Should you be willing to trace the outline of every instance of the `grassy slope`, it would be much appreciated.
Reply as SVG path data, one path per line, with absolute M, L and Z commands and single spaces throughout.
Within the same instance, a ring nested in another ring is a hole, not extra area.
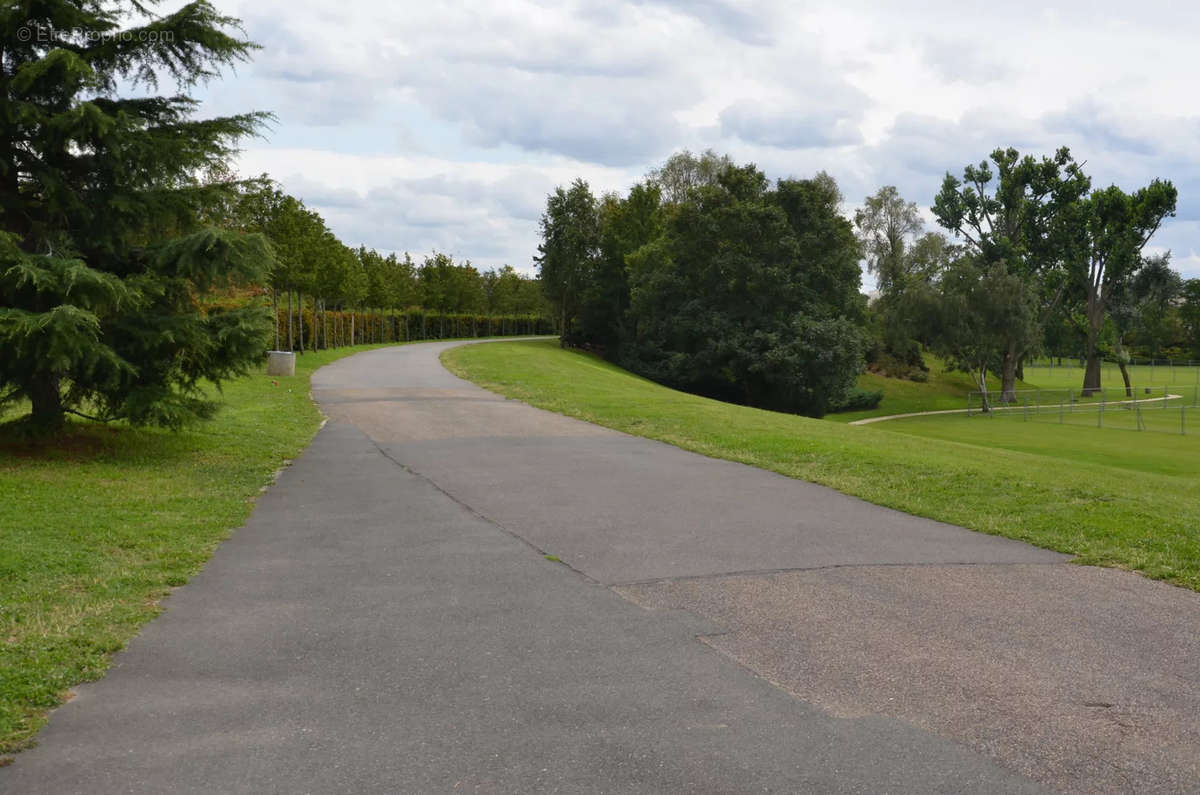
M 1199 437 L 1185 437 L 1177 446 L 1162 436 L 1165 448 L 1143 465 L 1123 454 L 1135 439 L 1139 445 L 1158 435 L 1103 430 L 1065 425 L 1057 442 L 1030 451 L 998 449 L 993 445 L 1020 424 L 1002 420 L 989 425 L 996 437 L 965 442 L 925 437 L 916 445 L 911 436 L 875 426 L 852 426 L 730 405 L 666 389 L 585 354 L 561 350 L 552 342 L 523 342 L 464 347 L 448 350 L 443 359 L 453 371 L 497 392 L 537 406 L 716 457 L 738 461 L 829 486 L 882 505 L 1077 555 L 1081 562 L 1126 567 L 1200 591 L 1200 502 L 1194 498 L 1195 478 L 1177 475 L 1161 462 L 1170 456 L 1183 456 L 1177 471 L 1197 471 Z
M 868 372 L 859 376 L 857 384 L 860 388 L 873 391 L 882 390 L 885 396 L 877 408 L 863 411 L 843 412 L 829 415 L 829 419 L 841 422 L 848 422 L 869 417 L 924 411 L 964 408 L 967 393 L 977 388 L 967 373 L 944 370 L 939 361 L 927 356 L 927 363 L 930 367 L 929 380 L 923 383 L 887 377 Z
M 916 412 L 965 408 L 967 393 L 978 389 L 967 373 L 948 370 L 938 358 L 926 354 L 926 363 L 930 366 L 929 381 L 922 383 L 885 377 L 872 373 L 865 373 L 858 378 L 858 386 L 864 389 L 884 391 L 884 399 L 876 409 L 829 415 L 828 419 L 845 422 L 871 417 Z M 1136 366 L 1129 368 L 1132 383 L 1139 387 L 1152 387 L 1154 396 L 1160 394 L 1164 385 L 1171 385 L 1172 392 L 1190 397 L 1200 394 L 1200 368 Z M 1083 377 L 1083 368 L 1071 366 L 1062 367 L 1030 366 L 1025 371 L 1026 380 L 1017 384 L 1018 389 L 1074 389 L 1077 400 Z M 1124 384 L 1116 365 L 1108 365 L 1103 369 L 1102 382 L 1109 390 L 1120 390 Z M 999 392 L 999 380 L 991 375 L 988 389 Z
M 186 433 L 74 423 L 67 439 L 45 450 L 0 438 L 0 753 L 26 745 L 40 724 L 45 710 L 59 703 L 70 686 L 99 677 L 107 668 L 110 656 L 159 611 L 158 600 L 197 571 L 222 539 L 247 519 L 255 496 L 282 464 L 302 450 L 319 426 L 320 414 L 309 398 L 309 376 L 318 366 L 374 345 L 300 356 L 295 378 L 245 377 L 225 386 L 225 407 L 213 421 Z
M 870 410 L 838 413 L 829 415 L 828 419 L 840 422 L 848 422 L 869 417 L 926 411 L 957 409 L 965 408 L 967 394 L 978 389 L 971 376 L 966 373 L 948 369 L 942 361 L 934 356 L 926 354 L 925 361 L 929 367 L 928 380 L 923 382 L 892 378 L 868 372 L 859 376 L 857 384 L 862 389 L 884 391 L 884 397 L 879 406 Z M 989 376 L 989 389 L 1000 390 L 1000 381 L 994 376 Z M 1027 388 L 1027 384 L 1019 381 L 1018 388 Z

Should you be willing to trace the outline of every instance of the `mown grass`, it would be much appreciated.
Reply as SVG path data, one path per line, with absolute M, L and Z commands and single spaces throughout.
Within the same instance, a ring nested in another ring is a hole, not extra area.
M 879 406 L 873 409 L 829 414 L 828 419 L 840 422 L 849 422 L 870 417 L 925 411 L 966 408 L 966 394 L 978 388 L 969 374 L 948 369 L 937 357 L 926 356 L 926 363 L 930 368 L 927 381 L 921 382 L 887 377 L 871 372 L 864 373 L 858 377 L 857 384 L 859 388 L 871 391 L 882 391 L 884 396 Z M 989 389 L 999 389 L 999 380 L 989 376 Z
M 559 349 L 554 342 L 513 342 L 454 348 L 442 356 L 452 371 L 494 391 L 540 407 L 719 458 L 733 460 L 826 485 L 881 505 L 1076 555 L 1081 563 L 1123 567 L 1200 591 L 1200 502 L 1195 495 L 1200 438 L 1065 425 L 1059 428 L 1034 423 L 1024 431 L 1025 442 L 1013 441 L 1018 422 L 959 419 L 960 425 L 895 425 L 898 420 L 861 427 L 731 405 L 663 388 L 587 354 Z M 972 432 L 925 433 L 916 441 L 911 430 L 970 427 Z M 1141 457 L 1128 455 L 1131 449 L 1141 449 Z M 1033 443 L 1044 432 L 1046 442 Z
M 248 518 L 255 497 L 284 463 L 305 448 L 319 426 L 320 414 L 309 397 L 309 377 L 315 369 L 345 355 L 380 345 L 300 355 L 294 378 L 271 378 L 258 373 L 225 385 L 222 409 L 213 421 L 181 433 L 73 422 L 62 437 L 38 444 L 20 440 L 0 426 L 0 757 L 29 744 L 49 709 L 60 703 L 73 685 L 102 676 L 112 656 L 144 623 L 159 612 L 158 600 L 199 570 L 217 545 Z
M 1164 410 L 1161 403 L 1149 404 L 1142 414 L 1144 431 L 1138 432 L 1135 411 L 1125 407 L 1108 408 L 1102 417 L 1103 427 L 1097 427 L 1098 413 L 1094 408 L 1060 416 L 1056 410 L 1026 415 L 1022 411 L 996 412 L 989 416 L 943 415 L 891 420 L 873 427 L 887 432 L 996 448 L 1078 463 L 1101 463 L 1108 467 L 1128 471 L 1131 489 L 1142 475 L 1167 475 L 1194 480 L 1200 469 L 1200 409 L 1185 408 L 1193 436 L 1180 435 L 1180 408 L 1168 402 Z
M 968 394 L 979 389 L 967 373 L 951 370 L 936 356 L 925 354 L 925 362 L 929 366 L 928 381 L 922 382 L 892 378 L 868 372 L 859 376 L 857 384 L 862 390 L 883 390 L 884 398 L 876 409 L 830 414 L 827 418 L 835 421 L 850 422 L 871 417 L 940 410 L 960 410 L 966 408 Z M 1129 367 L 1131 382 L 1137 388 L 1139 397 L 1145 397 L 1144 389 L 1150 388 L 1153 396 L 1161 396 L 1164 387 L 1190 398 L 1200 394 L 1200 367 L 1154 367 L 1140 365 Z M 1062 390 L 1064 397 L 1070 389 L 1076 401 L 1087 400 L 1080 396 L 1084 370 L 1069 363 L 1065 366 L 1027 365 L 1024 371 L 1025 379 L 1017 383 L 1017 390 Z M 1123 381 L 1116 365 L 1105 365 L 1102 370 L 1102 383 L 1107 391 L 1107 400 L 1117 399 L 1123 388 Z M 999 394 L 1000 380 L 993 375 L 989 379 L 989 391 Z

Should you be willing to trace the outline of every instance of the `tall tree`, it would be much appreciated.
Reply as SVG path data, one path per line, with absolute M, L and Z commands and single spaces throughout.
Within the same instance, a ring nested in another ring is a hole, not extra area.
M 1179 313 L 1186 342 L 1192 356 L 1200 357 L 1200 278 L 1195 278 L 1184 281 L 1180 291 Z
M 598 347 L 608 358 L 616 358 L 622 341 L 628 337 L 627 314 L 630 303 L 627 257 L 642 246 L 652 241 L 661 231 L 660 190 L 654 184 L 637 184 L 624 199 L 615 194 L 603 196 L 598 209 L 600 230 L 597 256 L 591 261 L 580 296 L 578 337 L 581 341 Z
M 1086 395 L 1101 389 L 1100 334 L 1107 318 L 1110 295 L 1134 279 L 1144 262 L 1142 251 L 1163 220 L 1175 212 L 1177 191 L 1170 182 L 1156 181 L 1130 195 L 1115 186 L 1095 191 L 1065 212 L 1075 230 L 1070 266 L 1076 282 L 1081 289 L 1086 323 L 1086 365 L 1082 392 Z
M 862 208 L 856 211 L 854 219 L 863 248 L 869 272 L 875 275 L 880 292 L 886 294 L 902 290 L 906 269 L 907 255 L 911 240 L 922 231 L 923 226 L 916 203 L 905 201 L 894 186 L 884 186 L 873 196 L 867 197 Z
M 726 155 L 719 155 L 710 149 L 697 156 L 686 149 L 674 154 L 661 166 L 649 172 L 647 184 L 658 189 L 663 201 L 674 204 L 686 201 L 691 191 L 700 187 L 716 185 L 725 171 L 736 164 Z
M 67 412 L 175 427 L 214 411 L 201 386 L 241 373 L 262 354 L 268 318 L 261 307 L 206 313 L 194 300 L 197 293 L 236 280 L 260 280 L 270 263 L 270 248 L 263 237 L 204 225 L 234 199 L 238 185 L 227 177 L 227 164 L 239 140 L 254 133 L 267 118 L 258 112 L 222 118 L 197 119 L 198 102 L 185 93 L 198 82 L 216 77 L 221 69 L 246 59 L 255 45 L 236 35 L 237 22 L 201 0 L 162 16 L 136 0 L 45 0 L 6 3 L 0 11 L 0 355 L 0 402 L 26 397 L 32 403 L 31 426 L 42 431 L 60 428 Z M 160 81 L 172 84 L 171 92 L 154 95 Z
M 967 251 L 980 262 L 978 266 L 1001 280 L 999 269 L 1015 278 L 1005 285 L 1021 285 L 1026 306 L 1008 326 L 985 326 L 1000 337 L 997 345 L 1004 350 L 999 364 L 1002 402 L 1015 401 L 1015 380 L 1022 361 L 1043 337 L 1042 330 L 1059 307 L 1068 283 L 1065 263 L 1077 242 L 1071 209 L 1081 201 L 1090 187 L 1090 182 L 1064 146 L 1051 157 L 1021 157 L 1015 149 L 996 149 L 987 161 L 965 167 L 961 180 L 947 173 L 932 209 L 938 223 L 964 240 Z M 1032 323 L 1023 322 L 1026 316 L 1034 318 Z
M 876 364 L 895 376 L 918 367 L 920 373 L 925 370 L 921 349 L 923 320 L 920 313 L 929 296 L 927 289 L 957 253 L 957 249 L 940 233 L 923 233 L 924 226 L 915 203 L 905 201 L 894 186 L 885 186 L 864 201 L 864 206 L 855 213 L 855 223 L 869 271 L 876 276 L 879 295 L 870 307 L 876 334 L 882 344 Z M 895 371 L 886 368 L 895 363 L 902 365 Z
M 597 202 L 587 183 L 578 178 L 566 189 L 559 187 L 548 197 L 546 209 L 540 220 L 541 243 L 534 260 L 539 269 L 540 279 L 547 296 L 558 313 L 562 345 L 566 345 L 573 335 L 573 323 L 578 313 L 581 294 L 594 267 L 600 245 L 600 227 Z
M 1032 335 L 1037 322 L 1035 304 L 1029 301 L 1027 289 L 1021 278 L 1002 263 L 967 255 L 952 263 L 941 276 L 938 286 L 938 300 L 928 307 L 934 347 L 954 366 L 970 374 L 981 394 L 985 412 L 991 408 L 988 392 L 988 373 L 998 371 L 1009 352 L 1011 338 Z
M 812 180 L 784 180 L 772 189 L 763 173 L 753 166 L 727 168 L 715 184 L 694 188 L 686 201 L 666 207 L 662 233 L 629 256 L 631 338 L 622 350 L 622 361 L 634 371 L 677 388 L 766 408 L 820 415 L 846 395 L 862 365 L 863 345 L 857 242 L 850 223 L 838 213 L 839 196 L 834 182 L 823 174 Z
M 1172 341 L 1180 338 L 1181 324 L 1178 308 L 1184 295 L 1184 280 L 1170 265 L 1170 252 L 1146 257 L 1144 266 L 1140 268 L 1132 279 L 1130 292 L 1136 304 L 1136 325 L 1132 330 L 1136 337 L 1138 344 L 1148 350 L 1152 358 L 1159 358 L 1163 351 Z
M 425 259 L 419 270 L 419 281 L 422 293 L 422 303 L 425 308 L 445 313 L 468 313 L 480 311 L 487 305 L 482 276 L 469 262 L 456 263 L 450 255 L 435 253 Z

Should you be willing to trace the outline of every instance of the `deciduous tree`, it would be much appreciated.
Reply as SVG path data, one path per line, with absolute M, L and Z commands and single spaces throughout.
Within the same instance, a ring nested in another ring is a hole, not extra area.
M 1000 336 L 995 345 L 1003 350 L 999 367 L 1003 402 L 1015 401 L 1015 383 L 1020 363 L 1041 340 L 1043 327 L 1058 309 L 1070 282 L 1065 263 L 1077 245 L 1077 222 L 1071 211 L 1088 192 L 1091 183 L 1065 147 L 1039 160 L 1011 149 L 996 149 L 988 160 L 965 168 L 961 180 L 947 173 L 932 209 L 938 223 L 961 238 L 978 267 L 998 283 L 1023 292 L 1024 308 L 1015 314 L 1013 324 L 986 324 L 980 327 Z M 1005 294 L 1014 307 L 1017 296 Z

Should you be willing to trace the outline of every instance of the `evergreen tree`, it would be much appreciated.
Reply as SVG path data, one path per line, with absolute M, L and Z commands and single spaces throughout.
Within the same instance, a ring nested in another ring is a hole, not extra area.
M 780 180 L 773 188 L 762 172 L 752 165 L 728 167 L 715 184 L 690 189 L 686 201 L 666 206 L 662 234 L 627 256 L 631 297 L 627 324 L 631 338 L 621 351 L 621 363 L 641 375 L 679 389 L 759 407 L 819 416 L 847 399 L 862 368 L 865 340 L 861 330 L 863 308 L 860 296 L 859 247 L 850 223 L 837 213 L 841 197 L 833 180 L 823 173 L 810 180 Z
M 198 104 L 185 91 L 248 56 L 254 45 L 238 36 L 237 20 L 219 14 L 208 2 L 193 2 L 166 16 L 153 13 L 151 4 L 129 0 L 26 0 L 0 8 L 0 403 L 25 398 L 32 402 L 31 427 L 44 432 L 62 426 L 66 412 L 175 427 L 214 411 L 200 386 L 240 374 L 263 352 L 268 317 L 261 307 L 205 313 L 195 299 L 198 293 L 239 280 L 261 280 L 272 256 L 263 237 L 205 225 L 236 199 L 238 184 L 228 177 L 227 164 L 239 140 L 254 133 L 268 117 L 258 113 L 211 119 L 196 119 Z M 157 95 L 160 80 L 172 84 L 171 93 Z

